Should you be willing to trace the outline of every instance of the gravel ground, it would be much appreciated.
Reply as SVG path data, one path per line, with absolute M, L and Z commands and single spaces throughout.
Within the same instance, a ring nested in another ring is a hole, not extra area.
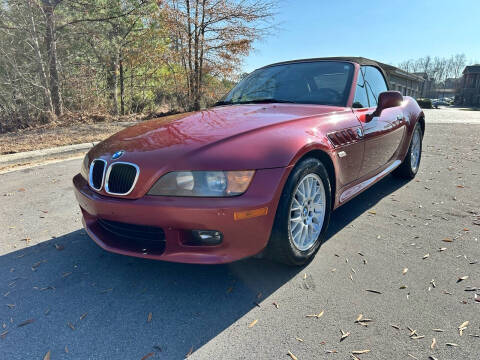
M 426 111 L 427 125 L 421 169 L 415 181 L 405 182 L 389 176 L 335 212 L 329 230 L 329 238 L 312 262 L 304 268 L 289 268 L 261 260 L 251 259 L 220 266 L 198 266 L 141 260 L 108 253 L 97 247 L 81 228 L 80 216 L 72 191 L 71 177 L 79 170 L 81 159 L 59 162 L 0 175 L 0 273 L 0 352 L 3 359 L 42 359 L 50 351 L 50 359 L 181 359 L 190 354 L 192 359 L 289 359 L 288 351 L 297 359 L 354 359 L 351 352 L 371 350 L 354 356 L 359 359 L 446 359 L 479 360 L 480 349 L 480 303 L 474 299 L 480 295 L 480 191 L 480 124 L 480 113 L 449 109 Z M 342 332 L 349 335 L 341 342 Z M 460 336 L 459 326 L 465 327 Z

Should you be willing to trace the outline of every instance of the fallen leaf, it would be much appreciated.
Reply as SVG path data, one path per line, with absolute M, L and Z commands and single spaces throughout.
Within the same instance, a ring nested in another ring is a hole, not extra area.
M 426 259 L 431 255 L 427 253 L 427 255 L 426 253 L 423 257 L 423 259 Z
M 0 336 L 2 339 L 5 338 L 5 337 L 9 331 L 7 330 L 3 331 L 1 334 L 0 332 Z
M 80 320 L 83 320 L 87 315 L 87 313 L 85 313 L 80 316 Z
M 298 358 L 293 354 L 289 351 L 288 350 L 287 355 L 293 360 L 298 360 Z
M 453 242 L 453 240 L 449 238 L 446 238 L 441 241 L 446 242 L 450 242 L 448 243 Z
M 153 356 L 154 356 L 154 352 L 150 352 L 152 353 L 149 353 L 142 357 L 141 360 L 145 360 Z
M 457 281 L 457 283 L 465 280 L 469 278 L 469 276 L 461 276 L 463 277 L 459 277 Z
M 64 349 L 65 351 L 65 353 L 69 353 L 69 349 L 68 348 L 66 344 Z
M 64 246 L 59 244 L 56 244 L 54 245 L 57 250 L 60 251 L 64 250 Z
M 326 350 L 325 352 L 329 354 L 332 353 L 337 353 L 337 350 Z
M 317 319 L 323 316 L 324 312 L 325 311 L 322 311 L 318 314 L 306 315 L 306 317 L 316 317 Z
M 408 287 L 406 285 L 402 285 L 398 288 L 401 289 L 405 289 Z
M 147 323 L 150 323 L 152 320 L 152 315 L 153 317 L 152 312 L 149 312 L 147 319 Z
M 363 314 L 359 314 L 356 320 L 355 321 L 355 322 L 359 322 L 363 317 Z
M 275 302 L 271 303 L 278 309 L 279 309 L 279 305 Z
M 421 339 L 425 337 L 424 335 L 421 335 L 417 336 L 412 336 L 411 339 L 418 340 L 416 339 Z
M 439 252 L 442 252 L 448 249 L 444 247 L 440 248 L 439 247 Z
M 370 289 L 366 289 L 367 292 L 369 292 L 377 294 L 382 294 L 382 292 L 375 290 Z
M 436 328 L 438 329 L 432 329 L 432 331 L 439 332 L 443 332 L 446 330 L 440 329 Z
M 357 355 L 362 354 L 364 354 L 369 352 L 372 350 L 368 350 L 369 349 L 365 350 L 353 350 L 352 353 L 353 354 Z
M 248 326 L 248 328 L 252 328 L 254 325 L 255 327 L 255 325 L 258 321 L 258 319 L 255 319 L 255 320 L 251 322 Z
M 295 337 L 296 340 L 300 342 L 304 342 L 304 340 L 298 337 Z
M 376 215 L 376 211 L 374 210 L 369 210 L 368 213 L 374 215 Z
M 458 344 L 454 343 L 446 343 L 446 346 L 456 347 L 460 346 Z
M 436 339 L 434 338 L 433 337 L 432 342 L 430 348 L 433 350 L 436 345 Z
M 33 323 L 36 320 L 34 319 L 29 319 L 27 320 L 26 320 L 22 322 L 19 325 L 18 323 L 18 327 L 22 327 L 29 324 Z
M 391 324 L 390 324 L 390 326 L 398 330 L 401 328 L 397 325 Z
M 410 354 L 407 354 L 408 356 L 416 360 L 418 360 L 418 358 Z
M 76 330 L 75 329 L 74 325 L 70 322 L 68 322 L 67 324 L 72 330 Z
M 344 332 L 342 329 L 341 331 L 342 335 L 340 341 L 341 342 L 350 335 L 350 332 Z
M 51 351 L 49 350 L 45 355 L 43 359 L 44 360 L 50 360 L 51 356 Z
M 403 276 L 404 275 L 408 272 L 408 268 L 404 268 L 402 272 Z
M 459 329 L 465 328 L 469 325 L 469 321 L 466 321 L 462 323 L 458 328 Z

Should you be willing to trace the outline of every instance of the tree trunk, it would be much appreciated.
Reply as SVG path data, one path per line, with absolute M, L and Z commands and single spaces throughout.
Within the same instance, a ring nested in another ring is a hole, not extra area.
M 59 85 L 59 79 L 57 59 L 54 14 L 54 5 L 47 0 L 42 0 L 43 10 L 45 15 L 46 23 L 45 43 L 46 45 L 48 58 L 49 80 L 51 98 L 54 111 L 56 116 L 59 116 L 63 114 L 63 105 Z
M 112 101 L 112 114 L 117 115 L 119 114 L 118 94 L 119 70 L 119 58 L 118 51 L 115 51 L 115 54 L 111 62 L 110 67 L 110 79 L 109 83 L 110 91 L 110 97 Z
M 119 63 L 119 67 L 120 75 L 119 73 L 120 81 L 120 99 L 121 115 L 125 115 L 125 110 L 124 91 L 124 74 L 123 61 L 122 56 L 120 56 Z

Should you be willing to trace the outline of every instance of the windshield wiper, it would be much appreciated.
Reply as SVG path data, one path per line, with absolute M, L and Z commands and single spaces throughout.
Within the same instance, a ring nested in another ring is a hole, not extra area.
M 279 99 L 269 98 L 262 98 L 260 99 L 255 99 L 242 102 L 238 102 L 239 104 L 258 103 L 258 104 L 265 103 L 296 103 L 293 101 L 283 100 Z
M 230 105 L 247 104 L 257 104 L 278 103 L 297 103 L 297 102 L 285 100 L 270 98 L 261 98 L 259 99 L 254 99 L 246 101 L 234 101 L 236 102 L 228 101 L 220 101 L 214 104 L 214 106 Z
M 216 102 L 213 106 L 215 107 L 218 106 L 227 105 L 231 105 L 235 104 L 230 101 L 220 101 Z
M 270 98 L 262 98 L 260 99 L 254 99 L 246 101 L 239 101 L 235 102 L 229 101 L 221 101 L 216 103 L 215 106 L 220 105 L 227 105 L 248 104 L 257 104 L 278 103 L 297 103 L 293 101 L 292 101 Z

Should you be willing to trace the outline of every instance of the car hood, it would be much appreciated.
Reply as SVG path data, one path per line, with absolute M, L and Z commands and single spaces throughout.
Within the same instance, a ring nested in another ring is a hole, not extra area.
M 180 157 L 188 156 L 191 152 L 196 152 L 202 148 L 259 129 L 313 116 L 317 116 L 342 110 L 343 108 L 329 106 L 282 104 L 246 105 L 223 106 L 192 113 L 186 113 L 149 120 L 121 131 L 95 146 L 89 154 L 91 159 L 101 157 L 109 160 L 112 154 L 122 149 L 127 153 L 123 159 L 133 160 L 138 157 L 150 156 L 156 159 L 161 164 L 177 161 Z
M 160 176 L 170 171 L 191 170 L 234 170 L 261 169 L 287 166 L 289 161 L 302 146 L 302 142 L 313 136 L 317 136 L 316 142 L 322 136 L 321 131 L 309 136 L 312 123 L 318 124 L 318 118 L 336 112 L 345 114 L 348 109 L 329 106 L 280 104 L 254 105 L 218 106 L 217 107 L 199 112 L 179 114 L 147 121 L 121 131 L 93 147 L 88 154 L 90 159 L 102 158 L 109 164 L 114 161 L 130 162 L 139 166 L 140 174 L 136 188 L 128 198 L 137 198 L 144 195 Z M 117 160 L 112 160 L 112 155 L 119 150 L 124 150 L 125 154 Z M 298 144 L 289 147 L 285 142 L 287 138 L 299 140 Z

